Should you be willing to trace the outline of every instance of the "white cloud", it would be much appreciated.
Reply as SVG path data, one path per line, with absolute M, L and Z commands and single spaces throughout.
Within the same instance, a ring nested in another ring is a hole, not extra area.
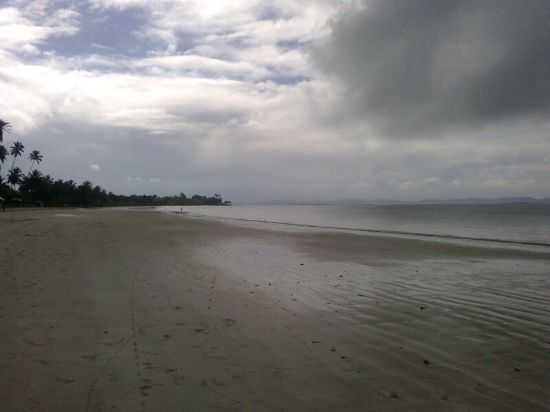
M 253 80 L 258 80 L 269 76 L 270 71 L 263 67 L 257 66 L 248 62 L 240 61 L 235 62 L 195 55 L 178 55 L 176 56 L 162 56 L 143 59 L 133 63 L 134 66 L 141 68 L 146 68 L 152 71 L 158 69 L 153 73 L 160 73 L 164 71 L 167 73 L 174 72 L 193 77 L 216 77 L 239 78 Z
M 178 35 L 187 29 L 196 37 L 195 47 L 184 54 L 164 54 L 143 58 L 126 58 L 91 55 L 68 57 L 46 54 L 31 61 L 22 60 L 11 52 L 11 47 L 20 46 L 28 54 L 38 55 L 42 43 L 52 36 L 74 34 L 78 29 L 78 11 L 66 9 L 55 10 L 48 1 L 34 2 L 18 0 L 15 7 L 0 9 L 4 19 L 22 27 L 21 32 L 27 36 L 11 33 L 3 54 L 0 49 L 0 85 L 7 90 L 10 103 L 0 101 L 0 108 L 22 131 L 28 131 L 52 119 L 60 119 L 121 127 L 138 127 L 157 133 L 176 130 L 204 133 L 205 127 L 241 124 L 256 125 L 264 114 L 266 105 L 271 105 L 278 94 L 293 93 L 289 89 L 269 84 L 269 79 L 285 76 L 306 77 L 310 74 L 304 50 L 286 48 L 278 45 L 279 41 L 306 41 L 319 33 L 312 28 L 325 24 L 329 16 L 329 2 L 306 2 L 302 4 L 288 0 L 277 3 L 259 0 L 210 2 L 166 0 L 157 1 L 133 0 L 97 0 L 91 3 L 99 9 L 141 7 L 149 10 L 151 19 L 143 29 L 146 36 L 164 32 L 168 39 L 177 43 Z M 280 21 L 257 20 L 264 9 L 280 15 Z M 99 51 L 110 49 L 109 45 L 94 44 L 89 45 Z M 233 44 L 241 40 L 245 46 Z
M 137 0 L 94 0 L 95 7 L 124 9 L 140 7 L 147 10 L 150 18 L 147 26 L 142 29 L 141 35 L 163 41 L 165 47 L 154 52 L 161 55 L 175 55 L 182 37 L 193 37 L 195 46 L 186 53 L 193 54 L 194 58 L 207 57 L 224 60 L 229 64 L 249 65 L 256 66 L 260 64 L 275 72 L 283 72 L 291 70 L 300 70 L 299 75 L 304 75 L 305 62 L 303 51 L 287 50 L 282 42 L 301 44 L 317 39 L 328 32 L 328 19 L 343 5 L 337 0 L 306 1 L 290 0 L 236 0 L 232 1 L 220 0 L 159 0 L 155 1 Z M 263 14 L 273 18 L 262 18 Z
M 23 2 L 19 1 L 14 3 L 18 7 L 8 7 L 0 8 L 0 47 L 5 50 L 16 52 L 23 48 L 27 53 L 30 49 L 35 54 L 37 50 L 36 47 L 43 43 L 49 38 L 55 36 L 66 36 L 75 34 L 78 30 L 78 22 L 79 14 L 77 11 L 69 9 L 53 9 L 47 14 L 48 2 Z M 38 9 L 37 5 L 42 3 L 42 7 Z
M 97 172 L 101 171 L 101 167 L 97 164 L 91 164 L 90 167 L 91 170 L 95 172 Z

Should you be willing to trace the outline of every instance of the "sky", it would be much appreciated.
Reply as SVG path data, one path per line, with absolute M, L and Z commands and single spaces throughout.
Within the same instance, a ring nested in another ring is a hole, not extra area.
M 477 197 L 550 196 L 550 3 L 546 0 L 57 0 L 0 0 L 0 117 L 13 125 L 7 140 L 21 139 L 28 149 L 40 149 L 45 157 L 40 169 L 57 178 L 89 180 L 117 194 L 219 194 L 238 202 L 354 200 L 412 200 Z

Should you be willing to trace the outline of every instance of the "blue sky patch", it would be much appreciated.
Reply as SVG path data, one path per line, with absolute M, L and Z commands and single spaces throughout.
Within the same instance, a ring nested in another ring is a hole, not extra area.
M 70 57 L 80 55 L 96 54 L 103 55 L 119 55 L 131 57 L 138 57 L 145 56 L 153 49 L 160 46 L 160 42 L 142 35 L 147 26 L 148 17 L 146 11 L 139 8 L 117 9 L 106 10 L 89 7 L 80 8 L 80 31 L 72 36 L 54 37 L 49 40 L 45 49 L 54 52 L 58 55 Z

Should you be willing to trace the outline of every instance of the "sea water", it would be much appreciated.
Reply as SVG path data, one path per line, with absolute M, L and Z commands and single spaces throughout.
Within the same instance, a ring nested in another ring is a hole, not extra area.
M 369 231 L 376 231 L 417 236 L 454 237 L 470 239 L 487 239 L 508 242 L 540 244 L 550 246 L 550 204 L 538 203 L 509 203 L 507 204 L 403 204 L 381 205 L 242 205 L 226 207 L 202 206 L 162 207 L 164 211 L 184 211 L 192 216 L 220 218 L 235 221 L 257 221 L 284 224 Z

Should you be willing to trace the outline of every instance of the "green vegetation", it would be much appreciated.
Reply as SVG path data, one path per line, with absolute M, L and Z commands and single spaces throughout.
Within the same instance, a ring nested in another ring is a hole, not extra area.
M 72 180 L 55 180 L 51 177 L 40 172 L 37 168 L 43 159 L 43 155 L 37 150 L 31 151 L 28 157 L 31 166 L 29 172 L 25 175 L 17 163 L 25 152 L 25 147 L 20 141 L 14 141 L 8 149 L 2 142 L 9 129 L 9 123 L 0 119 L 0 200 L 10 205 L 59 206 L 99 207 L 104 206 L 148 206 L 171 205 L 230 205 L 218 193 L 211 196 L 194 195 L 189 197 L 182 193 L 176 196 L 138 195 L 127 196 L 114 194 L 94 185 L 88 181 L 78 184 Z M 5 170 L 5 166 L 11 156 L 11 166 L 9 170 Z

